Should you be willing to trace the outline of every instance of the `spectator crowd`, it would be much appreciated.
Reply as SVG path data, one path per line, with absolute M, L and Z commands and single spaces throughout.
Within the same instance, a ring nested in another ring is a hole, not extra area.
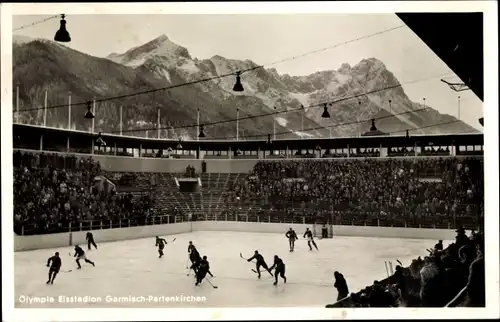
M 286 160 L 258 162 L 249 176 L 244 180 L 236 183 L 228 189 L 226 196 L 228 205 L 237 201 L 243 206 L 258 206 L 281 210 L 286 213 L 294 213 L 308 214 L 321 217 L 333 214 L 351 214 L 355 217 L 362 217 L 366 214 L 373 214 L 382 219 L 404 218 L 408 221 L 418 222 L 430 217 L 445 219 L 465 217 L 474 218 L 474 222 L 478 222 L 483 203 L 483 159 L 467 158 L 422 158 L 390 159 L 338 160 Z
M 348 296 L 348 283 L 341 273 L 335 271 L 335 286 L 339 295 L 335 304 L 328 304 L 326 308 L 343 307 L 485 307 L 485 299 L 484 233 L 472 231 L 469 237 L 461 226 L 457 231 L 456 240 L 443 250 L 442 240 L 438 242 L 433 249 L 428 249 L 429 255 L 423 258 L 417 258 L 406 268 L 401 265 L 396 266 L 394 274 L 384 281 L 378 281 L 356 293 L 352 293 Z
M 101 172 L 100 165 L 91 158 L 77 158 L 71 155 L 53 154 L 36 154 L 16 152 L 13 159 L 14 163 L 14 229 L 17 234 L 37 234 L 63 232 L 67 231 L 70 226 L 75 230 L 80 230 L 80 225 L 89 230 L 89 221 L 113 221 L 117 223 L 121 220 L 129 220 L 144 216 L 144 211 L 150 207 L 151 201 L 145 196 L 137 198 L 130 194 L 118 194 L 114 189 L 102 189 L 95 180 Z

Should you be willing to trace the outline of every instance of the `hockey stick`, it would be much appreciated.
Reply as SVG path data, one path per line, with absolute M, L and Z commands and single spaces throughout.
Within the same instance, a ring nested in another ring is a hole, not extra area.
M 244 258 L 241 252 L 240 253 L 240 257 L 245 260 L 249 260 L 245 258 Z
M 215 289 L 219 288 L 218 287 L 218 286 L 213 285 L 209 279 L 207 278 L 205 278 L 210 285 Z
M 62 271 L 60 272 L 67 273 L 72 272 L 71 268 L 70 270 Z

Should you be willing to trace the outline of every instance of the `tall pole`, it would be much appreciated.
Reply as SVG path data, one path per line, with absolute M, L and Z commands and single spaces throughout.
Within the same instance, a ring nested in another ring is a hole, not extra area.
M 46 127 L 47 125 L 47 112 L 48 96 L 48 91 L 46 88 L 45 92 L 44 103 L 44 111 L 43 122 L 43 126 Z
M 361 101 L 358 101 L 359 108 L 356 114 L 357 120 L 357 125 L 358 137 L 361 137 L 361 127 L 362 125 L 360 121 L 359 122 L 359 118 L 361 111 L 361 103 L 362 105 Z
M 71 127 L 71 93 L 70 91 L 68 98 L 68 128 L 70 131 Z
M 461 116 L 460 115 L 461 108 L 460 105 L 460 96 L 458 96 L 458 119 L 459 121 Z
M 19 112 L 19 85 L 16 85 L 16 123 L 19 123 L 19 115 L 20 117 Z
M 93 111 L 94 117 L 92 120 L 91 131 L 91 133 L 94 133 L 95 129 L 95 124 L 96 108 L 96 100 L 94 96 L 93 103 L 93 109 L 92 107 Z
M 198 107 L 197 114 L 197 141 L 199 141 L 200 127 L 200 110 Z
M 238 142 L 239 138 L 239 108 L 237 108 L 236 124 L 236 139 Z
M 123 135 L 123 107 L 124 106 L 120 105 L 120 135 Z
M 302 133 L 301 137 L 302 139 L 304 138 L 303 134 L 304 130 L 304 114 L 305 110 L 303 106 L 302 105 L 301 112 L 301 135 Z
M 356 118 L 357 132 L 357 136 L 360 137 L 361 135 L 361 127 L 359 119 L 359 110 L 356 114 Z
M 276 120 L 274 116 L 273 117 L 273 140 L 276 140 Z M 274 110 L 276 111 L 276 106 L 274 106 Z
M 158 108 L 157 123 L 157 138 L 160 139 L 160 108 Z

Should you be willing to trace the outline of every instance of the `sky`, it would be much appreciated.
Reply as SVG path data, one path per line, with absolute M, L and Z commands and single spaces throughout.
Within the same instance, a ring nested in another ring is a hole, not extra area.
M 460 83 L 459 78 L 394 14 L 314 14 L 194 15 L 181 14 L 133 15 L 116 14 L 98 15 L 67 15 L 67 27 L 73 41 L 66 45 L 74 49 L 94 56 L 105 57 L 111 53 L 122 53 L 133 47 L 141 45 L 161 35 L 166 35 L 172 41 L 188 49 L 192 57 L 203 59 L 218 55 L 231 59 L 250 60 L 276 70 L 281 74 L 297 76 L 310 74 L 317 71 L 337 69 L 345 62 L 353 66 L 365 58 L 374 57 L 382 61 L 397 78 L 412 101 L 422 103 L 425 96 L 426 104 L 441 112 L 458 117 L 459 95 L 460 99 L 460 119 L 478 129 L 482 130 L 477 119 L 483 116 L 483 104 L 472 91 L 456 93 L 439 79 Z M 53 19 L 38 25 L 14 31 L 13 35 L 52 39 L 59 26 L 59 19 Z M 13 30 L 49 17 L 37 15 L 13 16 Z M 367 38 L 363 37 L 399 26 L 404 27 Z M 296 56 L 302 56 L 282 63 L 273 63 Z M 303 56 L 302 55 L 313 51 L 317 52 Z

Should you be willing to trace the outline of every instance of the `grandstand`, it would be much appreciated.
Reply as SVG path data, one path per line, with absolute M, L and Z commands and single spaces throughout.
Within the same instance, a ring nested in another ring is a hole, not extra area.
M 203 157 L 231 151 L 233 143 L 183 142 L 184 150 L 171 150 L 176 157 L 162 155 L 159 151 L 171 142 L 138 138 L 133 139 L 110 135 L 103 138 L 112 144 L 105 154 L 93 144 L 86 146 L 93 134 L 34 126 L 14 124 L 14 231 L 20 235 L 26 235 L 175 223 L 187 221 L 230 221 L 311 224 L 315 237 L 322 237 L 322 228 L 327 227 L 327 238 L 335 235 L 334 226 L 370 226 L 431 229 L 435 228 L 452 229 L 464 228 L 482 231 L 484 206 L 483 195 L 483 135 L 425 136 L 426 145 L 420 137 L 419 144 L 397 137 L 345 138 L 324 140 L 276 141 L 264 151 L 257 142 L 244 141 L 238 149 L 248 151 L 244 159 L 230 153 L 218 158 Z M 358 299 L 359 294 L 368 294 L 368 288 L 333 306 L 357 306 L 370 305 Z M 66 138 L 66 145 L 45 144 L 45 137 Z M 303 152 L 320 145 L 330 148 L 317 150 L 315 156 Z M 143 144 L 152 147 L 146 157 L 140 149 Z M 390 279 L 380 282 L 392 285 Z
M 408 144 L 407 140 L 404 147 L 394 145 L 398 138 L 391 137 L 375 138 L 332 139 L 321 142 L 325 146 L 333 146 L 313 159 L 309 157 L 300 158 L 300 152 L 309 146 L 317 146 L 318 140 L 302 140 L 298 142 L 286 142 L 289 151 L 287 159 L 272 159 L 276 147 L 284 146 L 282 142 L 276 141 L 269 151 L 261 151 L 268 156 L 263 159 L 233 159 L 229 153 L 225 159 L 202 159 L 200 152 L 197 159 L 179 159 L 152 158 L 116 155 L 108 156 L 92 154 L 92 147 L 88 147 L 89 154 L 74 153 L 73 143 L 81 151 L 90 134 L 16 124 L 14 128 L 15 137 L 22 138 L 14 141 L 16 174 L 20 173 L 21 165 L 40 170 L 49 165 L 56 169 L 85 171 L 75 183 L 94 187 L 93 177 L 102 178 L 107 185 L 107 200 L 131 200 L 132 204 L 148 199 L 151 206 L 146 210 L 149 216 L 172 216 L 173 223 L 190 217 L 194 220 L 239 220 L 314 224 L 318 226 L 329 225 L 329 236 L 333 235 L 331 225 L 349 225 L 433 228 L 456 228 L 460 226 L 470 229 L 478 227 L 483 209 L 482 190 L 482 134 L 425 137 L 428 142 L 436 142 L 441 148 L 433 149 L 436 145 L 419 147 L 421 151 L 435 151 L 400 157 L 399 153 L 375 157 L 364 154 L 369 149 L 386 150 L 403 150 Z M 47 152 L 42 142 L 47 133 L 53 136 L 60 131 L 59 137 L 67 137 L 67 146 L 51 147 Z M 195 149 L 189 145 L 199 144 L 195 151 L 214 151 L 207 141 L 198 143 L 184 142 L 188 152 Z M 105 139 L 116 144 L 124 138 L 111 135 Z M 229 151 L 232 147 L 219 144 L 218 150 Z M 461 189 L 450 189 L 450 185 L 459 184 Z M 335 150 L 336 157 L 329 157 L 330 150 Z M 249 151 L 256 147 L 244 142 Z M 25 149 L 34 145 L 38 143 L 39 149 Z M 145 216 L 132 212 L 128 216 Z M 164 141 L 151 140 L 164 146 Z M 188 174 L 188 166 L 195 170 Z M 337 147 L 344 144 L 348 147 L 344 149 Z M 137 141 L 132 146 L 142 145 Z M 123 151 L 132 149 L 123 146 Z M 24 234 L 29 229 L 24 225 Z

